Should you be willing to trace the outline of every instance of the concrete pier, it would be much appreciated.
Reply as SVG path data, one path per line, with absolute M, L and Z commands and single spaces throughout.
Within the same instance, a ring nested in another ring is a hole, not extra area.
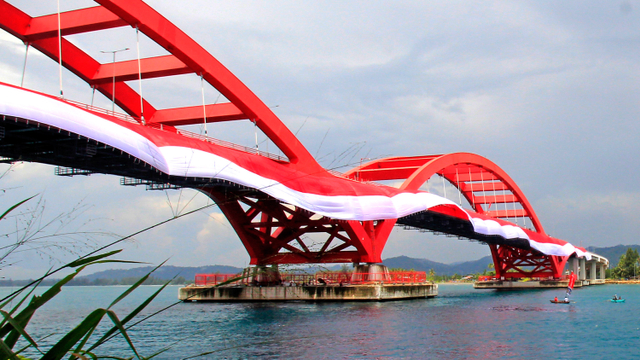
M 568 275 L 569 271 L 573 271 L 577 276 L 574 287 L 578 288 L 584 286 L 605 284 L 605 271 L 609 264 L 608 259 L 593 253 L 589 253 L 591 258 L 588 262 L 585 258 L 577 258 L 573 257 L 568 260 L 566 274 Z M 500 289 L 507 290 L 530 289 L 559 288 L 564 288 L 568 287 L 569 279 L 534 279 L 525 281 L 513 279 L 493 279 L 491 280 L 474 282 L 474 288 L 479 289 Z
M 412 271 L 390 272 L 383 264 L 357 264 L 352 273 L 344 272 L 334 273 L 328 272 L 316 273 L 316 275 L 296 274 L 280 274 L 277 267 L 256 266 L 245 269 L 241 275 L 197 274 L 195 283 L 179 290 L 179 301 L 215 301 L 224 302 L 247 301 L 379 301 L 412 299 L 434 297 L 438 295 L 438 286 L 426 280 L 426 273 Z
M 535 280 L 525 281 L 503 280 L 491 280 L 487 281 L 479 281 L 474 283 L 474 289 L 499 289 L 508 290 L 531 289 L 558 288 L 564 288 L 568 287 L 569 280 Z M 587 280 L 577 280 L 574 285 L 574 288 L 578 288 L 591 285 L 600 285 L 606 282 L 602 280 L 591 281 Z
M 438 285 L 429 283 L 423 284 L 383 284 L 349 285 L 342 286 L 336 285 L 288 286 L 246 286 L 242 285 L 228 286 L 189 286 L 179 289 L 179 300 L 186 301 L 232 302 L 253 301 L 378 301 L 401 300 L 434 297 L 438 295 Z
M 538 280 L 524 281 L 502 280 L 491 280 L 487 281 L 479 281 L 474 283 L 474 289 L 500 289 L 509 290 L 530 289 L 553 288 L 564 288 L 568 287 L 569 280 Z M 577 281 L 574 287 L 580 287 L 582 286 L 581 282 Z

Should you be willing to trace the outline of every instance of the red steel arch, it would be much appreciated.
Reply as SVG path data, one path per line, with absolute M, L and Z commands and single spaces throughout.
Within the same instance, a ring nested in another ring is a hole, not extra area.
M 91 32 L 125 26 L 137 27 L 140 31 L 167 51 L 171 55 L 141 58 L 139 75 L 137 60 L 115 62 L 115 102 L 128 114 L 141 120 L 143 116 L 145 125 L 168 126 L 202 124 L 204 115 L 202 105 L 189 107 L 158 109 L 144 99 L 142 110 L 140 95 L 124 81 L 154 78 L 192 73 L 201 76 L 230 102 L 205 105 L 207 122 L 249 120 L 257 125 L 261 130 L 288 158 L 292 166 L 308 172 L 325 172 L 294 135 L 266 105 L 245 85 L 213 56 L 187 35 L 155 10 L 141 0 L 95 0 L 100 6 L 64 12 L 60 14 L 62 65 L 108 98 L 112 99 L 114 64 L 99 62 L 63 37 L 70 35 Z M 60 58 L 58 42 L 58 14 L 32 17 L 4 0 L 0 0 L 0 27 L 57 62 Z
M 525 195 L 507 173 L 487 158 L 471 153 L 452 153 L 438 155 L 407 157 L 394 157 L 375 160 L 355 168 L 344 174 L 350 178 L 362 181 L 374 181 L 405 180 L 400 188 L 404 190 L 411 190 L 416 191 L 435 174 L 440 175 L 459 190 L 471 206 L 475 212 L 497 218 L 517 218 L 528 217 L 531 221 L 533 226 L 538 233 L 545 235 L 542 225 Z M 492 205 L 504 204 L 505 210 L 491 209 Z
M 468 153 L 453 153 L 436 155 L 407 157 L 394 157 L 375 160 L 357 167 L 344 174 L 350 178 L 361 181 L 378 181 L 405 180 L 399 188 L 416 191 L 434 175 L 439 175 L 456 187 L 476 212 L 494 218 L 508 219 L 525 217 L 529 218 L 537 234 L 547 236 L 534 210 L 522 191 L 508 174 L 493 162 L 479 155 Z M 531 249 L 522 249 L 504 245 L 488 244 L 491 250 L 497 277 L 521 278 L 526 277 L 548 277 L 559 278 L 569 257 L 548 256 Z M 380 227 L 388 234 L 397 220 L 387 220 Z M 494 205 L 504 205 L 504 210 L 490 209 Z

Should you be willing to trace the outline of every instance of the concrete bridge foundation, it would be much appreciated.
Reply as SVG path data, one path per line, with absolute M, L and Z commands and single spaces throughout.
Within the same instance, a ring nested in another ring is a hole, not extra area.
M 591 285 L 605 284 L 605 271 L 609 263 L 607 258 L 591 253 L 591 259 L 571 257 L 567 262 L 565 275 L 569 275 L 572 270 L 578 277 L 573 287 L 579 287 Z M 479 289 L 528 289 L 551 288 L 563 288 L 568 287 L 569 280 L 564 278 L 560 279 L 533 279 L 525 281 L 521 279 L 493 279 L 474 283 L 474 288 Z
M 364 264 L 355 266 L 352 273 L 319 273 L 312 279 L 308 278 L 298 279 L 295 274 L 288 280 L 286 274 L 281 276 L 276 267 L 268 267 L 260 266 L 248 268 L 236 279 L 242 279 L 225 285 L 203 284 L 192 284 L 179 290 L 179 301 L 190 301 L 229 302 L 254 301 L 374 301 L 401 300 L 434 297 L 438 295 L 438 285 L 427 281 L 424 273 L 420 276 L 411 276 L 410 271 L 400 274 L 390 273 L 385 265 L 377 264 Z

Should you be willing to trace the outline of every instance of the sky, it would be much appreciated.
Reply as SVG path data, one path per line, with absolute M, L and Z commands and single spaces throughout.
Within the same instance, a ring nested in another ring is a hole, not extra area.
M 640 243 L 639 137 L 640 133 L 640 1 L 475 1 L 183 1 L 153 0 L 147 2 L 199 43 L 249 87 L 292 130 L 323 166 L 344 172 L 364 161 L 385 157 L 471 152 L 488 158 L 506 171 L 526 195 L 548 234 L 580 246 L 600 247 Z M 70 212 L 78 216 L 67 228 L 91 232 L 90 240 L 45 240 L 35 243 L 41 250 L 17 253 L 0 271 L 6 278 L 28 278 L 84 249 L 106 243 L 110 237 L 98 233 L 109 232 L 123 236 L 212 202 L 197 191 L 147 191 L 141 187 L 121 187 L 118 177 L 105 175 L 68 178 L 56 177 L 52 166 L 22 163 L 2 166 L 3 205 L 38 194 L 46 205 L 42 221 Z M 121 244 L 123 258 L 157 264 L 165 260 L 176 266 L 224 265 L 247 266 L 248 255 L 223 215 L 214 207 L 175 220 Z M 404 255 L 447 263 L 474 260 L 490 254 L 487 245 L 396 228 L 388 241 L 382 258 Z M 209 84 L 203 88 L 194 74 L 142 82 L 144 96 L 153 104 L 180 106 L 201 104 L 203 90 L 208 102 L 219 101 L 218 94 Z M 104 64 L 113 59 L 102 51 L 131 48 L 118 54 L 118 60 L 136 59 L 136 34 L 130 27 L 93 34 L 74 35 L 68 39 Z M 60 92 L 57 63 L 30 48 L 23 86 L 52 94 Z M 26 46 L 0 29 L 0 82 L 20 85 Z M 254 147 L 254 133 L 250 125 L 225 124 L 207 129 L 212 136 Z M 65 97 L 90 104 L 91 88 L 66 70 L 62 74 Z M 24 1 L 7 1 L 33 16 L 56 13 L 56 0 Z M 166 54 L 155 44 L 143 37 L 140 42 L 141 57 Z M 60 0 L 61 11 L 95 5 L 92 1 Z M 96 94 L 95 105 L 111 109 L 111 100 Z

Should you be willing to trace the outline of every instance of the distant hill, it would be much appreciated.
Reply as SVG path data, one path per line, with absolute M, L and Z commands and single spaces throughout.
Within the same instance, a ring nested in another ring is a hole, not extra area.
M 608 259 L 610 263 L 609 268 L 613 268 L 617 266 L 621 256 L 626 252 L 628 248 L 634 249 L 640 252 L 640 245 L 618 245 L 611 247 L 587 247 L 586 250 L 602 256 Z
M 450 276 L 455 274 L 464 275 L 474 273 L 481 273 L 485 270 L 488 270 L 488 265 L 492 263 L 493 261 L 491 256 L 487 256 L 475 261 L 462 262 L 458 262 L 454 264 L 446 264 L 424 259 L 417 259 L 404 256 L 389 258 L 383 261 L 383 264 L 390 268 L 396 268 L 413 269 L 416 271 L 429 271 L 433 269 L 437 275 L 445 275 Z
M 416 259 L 403 256 L 385 259 L 382 263 L 390 268 L 396 268 L 413 269 L 417 271 L 428 271 L 432 269 L 439 275 L 445 275 L 450 276 L 454 274 L 462 275 L 481 272 L 487 268 L 488 264 L 492 263 L 492 258 L 488 256 L 475 261 L 465 262 L 461 262 L 454 264 L 445 264 L 424 259 Z M 193 267 L 163 266 L 155 271 L 152 276 L 158 279 L 168 280 L 177 275 L 183 277 L 189 281 L 192 281 L 197 273 L 205 274 L 220 273 L 225 273 L 234 274 L 242 272 L 243 269 L 230 266 L 214 265 L 213 266 Z M 122 279 L 143 276 L 153 269 L 152 265 L 129 269 L 117 269 L 101 271 L 85 276 L 87 280 L 92 281 L 96 279 Z M 326 269 L 336 271 L 340 269 L 341 265 L 335 265 L 315 269 L 309 268 L 307 272 L 314 272 L 317 270 Z
M 445 275 L 450 276 L 455 274 L 462 275 L 474 273 L 482 273 L 493 261 L 490 255 L 474 261 L 460 262 L 446 264 L 425 259 L 410 258 L 404 255 L 383 260 L 383 264 L 390 268 L 396 268 L 413 269 L 417 271 L 429 271 L 433 269 L 437 275 Z M 226 273 L 233 274 L 242 272 L 242 268 L 220 265 L 211 265 L 213 266 L 192 267 L 162 266 L 151 275 L 157 279 L 168 280 L 177 275 L 183 277 L 188 281 L 192 281 L 197 273 L 209 274 L 214 273 Z M 92 281 L 96 279 L 122 279 L 143 276 L 153 269 L 152 265 L 128 269 L 117 269 L 101 271 L 85 276 L 86 279 Z M 618 245 L 611 247 L 588 247 L 587 250 L 609 259 L 611 268 L 616 266 L 621 255 L 625 253 L 629 247 L 640 251 L 640 245 Z M 323 268 L 336 271 L 340 269 L 340 265 L 323 267 Z M 314 269 L 308 270 L 315 273 Z
M 180 276 L 190 281 L 195 280 L 195 274 L 199 273 L 206 274 L 220 273 L 225 274 L 236 274 L 242 272 L 243 269 L 231 266 L 217 265 L 197 267 L 187 267 L 169 266 L 165 265 L 157 269 L 152 275 L 156 279 L 169 280 L 176 276 Z M 101 271 L 82 277 L 92 281 L 96 279 L 119 279 L 135 277 L 139 278 L 145 275 L 155 267 L 152 266 L 147 266 L 128 269 L 114 269 Z
M 417 259 L 404 256 L 389 258 L 382 262 L 389 268 L 401 268 L 427 272 L 433 269 L 437 275 L 443 275 L 450 276 L 455 274 L 464 275 L 475 273 L 482 273 L 492 261 L 491 255 L 474 261 L 445 264 L 425 259 Z M 79 276 L 67 285 L 113 285 L 115 281 L 124 281 L 124 284 L 129 284 L 150 272 L 155 267 L 149 266 L 126 269 L 113 269 L 101 271 L 84 276 Z M 217 265 L 194 267 L 166 266 L 159 267 L 152 275 L 154 283 L 173 279 L 176 276 L 184 278 L 185 283 L 193 282 L 196 274 L 211 274 L 215 273 L 228 274 L 236 274 L 241 273 L 243 269 L 231 266 Z M 308 267 L 304 272 L 311 273 L 321 270 L 339 271 L 343 265 L 337 265 Z M 32 280 L 8 280 L 0 280 L 0 286 L 22 286 L 27 284 Z M 47 279 L 42 285 L 52 285 L 58 279 Z M 595 252 L 607 257 L 603 251 L 596 250 Z M 619 252 L 625 252 L 626 248 Z
M 483 273 L 493 261 L 490 255 L 474 261 L 446 264 L 425 259 L 418 259 L 405 256 L 384 259 L 383 264 L 390 268 L 401 268 L 427 272 L 433 269 L 437 275 L 451 276 L 455 274 L 464 275 L 475 273 Z M 194 281 L 196 273 L 209 274 L 217 273 L 230 274 L 242 273 L 243 268 L 221 265 L 216 265 L 196 267 L 167 266 L 159 267 L 151 276 L 157 280 L 169 280 L 177 276 L 182 277 L 188 283 Z M 152 270 L 153 266 L 145 266 L 129 269 L 113 269 L 101 271 L 74 279 L 69 285 L 110 285 L 109 280 L 118 280 L 140 278 Z M 618 245 L 610 247 L 586 247 L 589 251 L 605 257 L 610 260 L 610 268 L 616 267 L 620 257 L 630 248 L 640 251 L 640 245 Z M 31 280 L 9 280 L 0 280 L 0 286 L 21 286 L 27 284 Z M 337 271 L 343 266 L 339 265 L 323 266 L 316 269 L 311 267 L 305 272 L 313 272 L 324 269 L 333 271 Z M 56 279 L 46 280 L 43 285 L 52 285 Z

